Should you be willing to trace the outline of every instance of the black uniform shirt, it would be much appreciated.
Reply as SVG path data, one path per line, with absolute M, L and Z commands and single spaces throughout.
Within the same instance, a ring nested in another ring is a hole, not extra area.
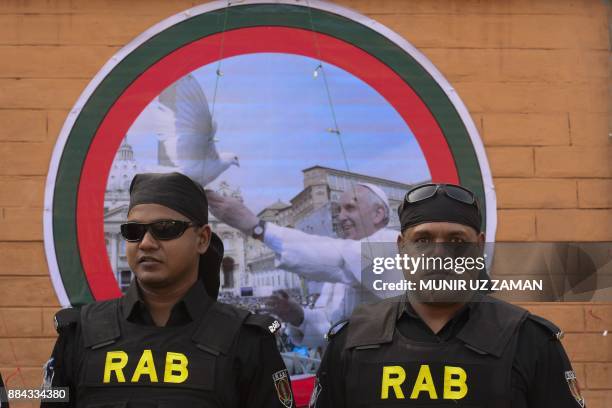
M 182 326 L 196 320 L 206 312 L 212 303 L 212 299 L 207 294 L 202 283 L 198 281 L 171 310 L 170 316 L 165 326 L 170 327 Z M 121 300 L 122 315 L 130 322 L 147 326 L 151 326 L 156 325 L 141 296 L 139 287 L 134 280 Z
M 8 402 L 8 398 L 2 378 L 1 374 L 0 376 L 0 408 L 7 408 L 9 407 Z
M 568 381 L 564 374 L 572 370 L 569 360 L 561 344 L 546 328 L 528 318 L 520 328 L 516 353 L 513 361 L 511 377 L 512 385 L 512 408 L 578 408 L 582 407 L 573 395 Z M 324 356 L 318 375 L 319 387 L 313 396 L 313 404 L 316 396 L 316 408 L 339 408 L 346 407 L 344 388 L 345 374 L 349 368 L 343 353 L 347 330 L 343 329 L 332 338 Z M 469 319 L 470 311 L 479 305 L 478 303 L 467 303 L 444 326 L 438 333 L 434 333 L 418 315 L 407 301 L 406 302 L 400 306 L 396 328 L 405 337 L 411 340 L 422 342 L 444 342 L 454 338 Z
M 218 380 L 217 384 L 227 384 L 227 389 L 222 392 L 238 392 L 240 396 L 239 407 L 286 408 L 279 399 L 273 378 L 274 374 L 286 370 L 284 363 L 277 348 L 274 336 L 256 326 L 243 324 L 232 352 L 235 360 L 235 369 L 233 382 L 226 378 Z M 69 387 L 71 403 L 42 403 L 40 407 L 76 407 L 76 390 L 79 362 L 83 354 L 83 346 L 80 325 L 76 324 L 61 330 L 53 351 L 47 371 L 51 370 L 47 377 L 52 376 L 52 387 Z M 198 280 L 172 309 L 166 327 L 180 327 L 200 318 L 214 301 L 208 296 L 202 283 Z M 120 318 L 145 326 L 153 326 L 154 322 L 142 298 L 135 279 L 126 293 L 120 300 Z

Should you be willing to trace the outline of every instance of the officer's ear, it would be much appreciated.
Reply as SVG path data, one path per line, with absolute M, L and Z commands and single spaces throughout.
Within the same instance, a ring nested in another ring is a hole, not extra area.
M 207 251 L 210 244 L 211 237 L 212 231 L 209 224 L 204 225 L 196 229 L 197 239 L 197 250 L 199 254 L 203 254 Z
M 396 244 L 397 242 L 397 248 L 400 252 L 403 245 L 403 234 L 400 232 L 397 237 Z

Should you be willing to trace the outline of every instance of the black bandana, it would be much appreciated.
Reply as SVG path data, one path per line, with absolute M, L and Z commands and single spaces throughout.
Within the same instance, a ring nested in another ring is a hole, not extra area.
M 130 200 L 128 212 L 135 206 L 141 204 L 159 204 L 181 213 L 198 225 L 208 224 L 208 205 L 206 196 L 203 187 L 185 175 L 176 172 L 167 174 L 155 173 L 149 173 L 137 174 L 132 181 L 130 187 Z M 212 298 L 217 299 L 220 283 L 219 272 L 224 251 L 223 244 L 219 237 L 214 233 L 212 233 L 210 245 L 206 253 L 200 256 L 199 267 L 199 276 L 206 288 L 207 292 Z
M 464 203 L 449 197 L 439 190 L 435 195 L 429 198 L 413 203 L 404 202 L 398 209 L 398 213 L 401 225 L 401 231 L 413 226 L 428 222 L 451 222 L 469 226 L 473 228 L 478 232 L 481 232 L 481 214 L 477 206 Z

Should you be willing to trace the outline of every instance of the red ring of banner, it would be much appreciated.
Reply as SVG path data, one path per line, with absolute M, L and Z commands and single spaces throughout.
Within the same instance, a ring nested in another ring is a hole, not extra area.
M 103 207 L 105 188 L 112 163 L 120 143 L 132 124 L 151 101 L 167 87 L 185 75 L 203 66 L 219 60 L 221 43 L 223 39 L 223 58 L 256 53 L 283 53 L 300 55 L 324 61 L 347 71 L 371 86 L 392 105 L 412 130 L 423 152 L 434 182 L 458 183 L 458 176 L 454 160 L 446 140 L 438 124 L 428 108 L 408 84 L 384 63 L 354 45 L 330 36 L 301 29 L 274 26 L 245 28 L 212 35 L 190 43 L 174 51 L 161 59 L 144 72 L 131 84 L 114 104 L 97 130 L 84 163 L 77 198 L 77 229 L 78 243 L 84 270 L 92 293 L 97 301 L 121 296 L 107 256 L 103 228 Z

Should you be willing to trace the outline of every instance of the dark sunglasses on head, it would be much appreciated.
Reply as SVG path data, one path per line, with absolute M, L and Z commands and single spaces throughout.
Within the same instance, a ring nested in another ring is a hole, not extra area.
M 143 238 L 148 230 L 156 240 L 170 240 L 178 238 L 185 232 L 187 228 L 197 225 L 187 221 L 175 220 L 160 220 L 152 223 L 148 223 L 128 222 L 120 225 L 121 234 L 126 241 L 131 242 L 140 242 Z
M 435 184 L 431 183 L 418 186 L 407 192 L 404 200 L 408 203 L 416 203 L 430 198 L 436 195 L 441 190 L 447 197 L 466 204 L 478 206 L 475 195 L 470 191 L 461 186 L 450 184 Z

